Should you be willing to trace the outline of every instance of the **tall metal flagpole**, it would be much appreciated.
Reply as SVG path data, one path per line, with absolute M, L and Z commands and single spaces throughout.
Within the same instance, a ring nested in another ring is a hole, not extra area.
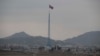
M 49 8 L 48 19 L 48 43 L 47 44 L 50 48 L 51 44 L 50 41 L 51 43 L 50 38 L 50 10 Z
M 53 6 L 49 5 L 49 9 L 48 18 L 48 41 L 47 46 L 51 47 L 50 35 L 50 9 L 53 9 Z

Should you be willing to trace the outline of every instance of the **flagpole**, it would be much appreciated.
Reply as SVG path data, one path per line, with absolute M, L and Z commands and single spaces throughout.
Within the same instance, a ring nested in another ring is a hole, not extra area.
M 47 46 L 51 47 L 51 43 L 50 36 L 50 29 L 51 31 L 50 26 L 50 22 L 51 24 L 50 19 L 51 15 L 49 14 L 51 13 L 50 10 L 51 9 L 53 9 L 53 5 L 52 7 L 49 3 L 49 7 L 48 18 L 48 41 Z
M 48 44 L 46 44 L 50 47 L 51 46 L 50 35 L 50 10 L 49 8 L 48 17 Z

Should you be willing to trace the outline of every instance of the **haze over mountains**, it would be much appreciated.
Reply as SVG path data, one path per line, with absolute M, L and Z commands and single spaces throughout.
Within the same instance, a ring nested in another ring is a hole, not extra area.
M 33 46 L 46 46 L 47 44 L 48 38 L 47 37 L 37 36 L 31 36 L 28 34 L 24 32 L 18 32 L 20 33 L 16 33 L 10 36 L 4 38 L 0 38 L 0 44 L 19 44 Z M 88 32 L 73 38 L 64 40 L 62 41 L 58 40 L 60 41 L 51 39 L 51 44 L 53 45 L 57 45 L 55 44 L 64 46 L 67 45 L 79 45 L 92 46 L 97 46 L 95 45 L 100 46 L 100 31 L 90 31 L 92 32 Z

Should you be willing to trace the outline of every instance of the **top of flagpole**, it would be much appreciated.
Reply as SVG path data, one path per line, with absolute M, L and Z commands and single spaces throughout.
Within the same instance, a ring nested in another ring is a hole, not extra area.
M 54 8 L 50 3 L 49 6 L 49 14 L 51 9 L 52 11 Z
M 49 8 L 51 9 L 55 9 L 54 8 L 53 6 L 49 4 Z

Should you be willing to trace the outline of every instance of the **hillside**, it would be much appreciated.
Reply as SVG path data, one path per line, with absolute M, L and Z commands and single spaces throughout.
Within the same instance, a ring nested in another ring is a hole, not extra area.
M 0 38 L 0 44 L 20 44 L 32 46 L 46 46 L 47 44 L 48 38 L 47 37 L 37 36 L 32 36 L 24 32 L 18 32 L 20 33 L 16 33 L 10 36 L 4 38 Z M 59 40 L 60 41 L 51 39 L 50 38 L 52 46 L 57 44 L 58 45 L 64 46 L 65 45 L 84 45 L 89 46 L 100 45 L 100 31 L 90 31 L 92 32 L 88 32 L 73 38 L 67 39 L 63 41 Z
M 48 41 L 47 37 L 37 36 L 31 36 L 28 34 L 24 32 L 18 32 L 20 33 L 16 33 L 8 37 L 2 38 L 0 40 L 0 44 L 21 44 L 33 46 L 43 46 L 47 45 L 47 39 Z M 55 41 L 51 39 L 51 44 L 54 45 L 55 43 Z
M 72 43 L 78 45 L 86 45 L 90 46 L 95 45 L 100 45 L 100 31 L 90 31 L 92 32 L 88 32 L 78 36 L 71 39 L 63 40 L 67 43 Z

